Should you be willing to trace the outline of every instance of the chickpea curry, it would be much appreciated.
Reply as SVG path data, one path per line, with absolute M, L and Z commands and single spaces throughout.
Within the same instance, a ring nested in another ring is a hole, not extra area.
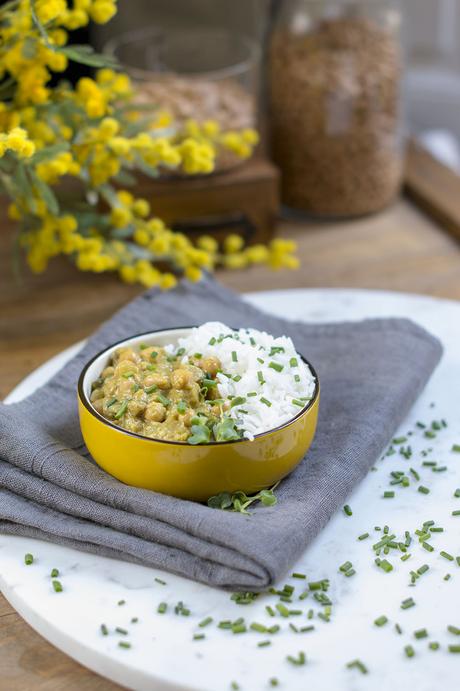
M 226 412 L 232 404 L 219 398 L 216 376 L 221 370 L 221 364 L 217 357 L 204 357 L 199 353 L 188 357 L 186 362 L 182 361 L 183 349 L 178 349 L 173 355 L 161 347 L 141 344 L 139 348 L 131 347 L 122 347 L 116 350 L 100 376 L 92 385 L 91 402 L 96 411 L 112 423 L 128 431 L 154 439 L 195 444 L 241 439 L 241 433 Z

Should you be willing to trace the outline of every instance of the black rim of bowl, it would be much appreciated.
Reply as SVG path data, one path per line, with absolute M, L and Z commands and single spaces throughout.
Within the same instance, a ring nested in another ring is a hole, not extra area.
M 174 327 L 169 329 L 158 329 L 133 335 L 114 343 L 97 353 L 84 367 L 79 377 L 78 384 L 78 394 L 81 401 L 90 414 L 102 423 L 123 434 L 136 438 L 157 443 L 167 444 L 175 446 L 181 446 L 190 447 L 191 445 L 186 442 L 182 442 L 152 438 L 125 429 L 116 425 L 96 411 L 85 393 L 83 384 L 88 370 L 94 362 L 108 351 L 120 346 L 123 344 L 142 337 L 149 337 L 155 334 L 186 330 L 197 328 L 197 325 L 189 326 Z M 254 440 L 261 438 L 265 436 L 281 430 L 291 425 L 308 411 L 315 403 L 319 395 L 320 388 L 318 376 L 315 369 L 303 355 L 297 353 L 310 370 L 315 380 L 315 388 L 313 396 L 297 415 L 286 422 L 278 426 L 264 432 L 254 435 Z M 213 441 L 202 445 L 199 445 L 203 447 L 228 445 L 251 441 L 245 438 L 241 439 L 222 442 Z

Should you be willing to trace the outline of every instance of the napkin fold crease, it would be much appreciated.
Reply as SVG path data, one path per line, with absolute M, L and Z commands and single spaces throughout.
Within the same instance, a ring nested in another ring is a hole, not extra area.
M 210 278 L 198 284 L 181 283 L 175 290 L 163 293 L 153 288 L 133 301 L 100 327 L 76 356 L 47 383 L 22 402 L 0 406 L 0 533 L 24 536 L 47 540 L 93 553 L 163 569 L 212 585 L 239 590 L 262 590 L 283 576 L 372 466 L 419 395 L 442 355 L 440 341 L 412 322 L 404 319 L 381 319 L 331 324 L 308 324 L 280 319 L 261 312 Z M 100 469 L 88 454 L 79 430 L 75 383 L 84 364 L 99 351 L 121 339 L 152 330 L 202 323 L 214 319 L 238 327 L 255 327 L 276 335 L 291 335 L 298 351 L 314 364 L 321 382 L 320 412 L 317 435 L 309 452 L 293 473 L 277 489 L 278 503 L 272 507 L 255 506 L 250 517 L 124 485 Z

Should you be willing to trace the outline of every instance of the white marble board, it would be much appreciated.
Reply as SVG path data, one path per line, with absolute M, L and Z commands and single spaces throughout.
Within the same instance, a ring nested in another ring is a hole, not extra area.
M 250 622 L 274 623 L 265 612 L 265 605 L 277 601 L 266 595 L 248 607 L 234 604 L 227 593 L 154 570 L 88 554 L 39 541 L 0 535 L 0 587 L 5 596 L 27 621 L 48 640 L 86 666 L 129 688 L 141 691 L 228 691 L 235 680 L 242 691 L 270 689 L 269 678 L 277 677 L 280 690 L 346 691 L 381 690 L 453 691 L 460 688 L 460 655 L 447 653 L 447 644 L 460 644 L 460 639 L 446 630 L 447 625 L 460 626 L 460 566 L 439 556 L 441 549 L 460 556 L 460 517 L 452 517 L 452 510 L 460 508 L 460 500 L 453 497 L 454 490 L 460 486 L 460 455 L 451 451 L 452 444 L 460 442 L 460 303 L 394 293 L 352 290 L 296 290 L 249 294 L 246 299 L 264 310 L 289 318 L 314 321 L 358 320 L 367 317 L 394 316 L 410 317 L 440 337 L 445 347 L 444 359 L 400 433 L 412 429 L 416 420 L 446 419 L 450 426 L 434 440 L 424 440 L 422 430 L 410 439 L 415 452 L 410 462 L 395 455 L 382 460 L 348 499 L 354 514 L 349 518 L 340 510 L 292 570 L 307 573 L 310 580 L 330 577 L 333 614 L 330 624 L 314 618 L 315 632 L 296 635 L 280 617 L 282 628 L 268 648 L 257 648 L 257 642 L 268 637 L 252 631 L 239 636 L 211 625 L 205 629 L 206 640 L 192 641 L 198 622 L 210 614 L 216 621 L 243 616 Z M 411 559 L 404 563 L 389 555 L 396 568 L 387 575 L 375 566 L 371 544 L 379 538 L 373 526 L 389 524 L 394 532 L 414 529 L 431 518 L 446 529 L 432 539 L 436 549 L 431 555 L 416 544 Z M 46 381 L 79 348 L 78 344 L 46 363 L 17 387 L 8 400 L 18 400 Z M 381 499 L 384 490 L 389 489 L 389 473 L 409 465 L 418 469 L 431 493 L 425 496 L 417 492 L 417 483 L 397 491 L 394 500 Z M 433 473 L 430 468 L 421 468 L 420 450 L 433 446 L 432 457 L 448 466 L 447 472 Z M 431 568 L 414 587 L 409 587 L 409 571 L 427 562 Z M 54 593 L 48 576 L 53 567 L 59 568 L 64 592 Z M 359 657 L 369 668 L 367 676 L 346 668 L 346 662 Z M 307 665 L 298 668 L 286 661 L 286 655 L 295 655 L 300 651 L 307 653 Z M 130 650 L 117 647 L 123 637 L 112 632 L 116 626 L 129 629 Z M 189 617 L 176 616 L 170 608 L 180 599 L 192 609 Z M 352 561 L 357 574 L 347 579 L 337 569 L 346 560 Z M 417 605 L 403 612 L 399 607 L 402 600 L 412 595 Z M 429 632 L 428 639 L 416 640 L 412 632 L 425 626 Z M 372 621 L 383 613 L 391 620 L 380 629 Z M 165 616 L 155 611 L 160 600 L 171 604 Z M 24 554 L 31 551 L 36 559 L 32 566 L 24 566 Z M 403 650 L 408 643 L 415 648 L 415 657 L 408 660 Z M 429 640 L 439 641 L 442 647 L 437 652 L 427 649 Z M 373 538 L 358 542 L 357 535 L 369 530 Z M 100 624 L 105 623 L 111 631 L 110 636 L 101 635 Z M 284 579 L 301 590 L 302 580 Z M 404 634 L 396 634 L 393 623 L 399 622 Z M 166 581 L 166 586 L 154 581 L 155 577 Z M 308 598 L 302 603 L 305 610 L 310 606 Z

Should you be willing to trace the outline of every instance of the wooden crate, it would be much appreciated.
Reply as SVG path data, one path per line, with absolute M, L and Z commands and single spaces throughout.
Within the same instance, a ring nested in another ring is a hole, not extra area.
M 149 199 L 153 212 L 170 225 L 173 229 L 183 231 L 189 235 L 210 234 L 220 239 L 230 232 L 241 234 L 249 244 L 267 241 L 272 238 L 279 209 L 279 170 L 270 162 L 260 156 L 251 160 L 230 171 L 192 178 L 179 178 L 168 180 L 156 180 L 142 176 L 136 189 L 136 195 Z

